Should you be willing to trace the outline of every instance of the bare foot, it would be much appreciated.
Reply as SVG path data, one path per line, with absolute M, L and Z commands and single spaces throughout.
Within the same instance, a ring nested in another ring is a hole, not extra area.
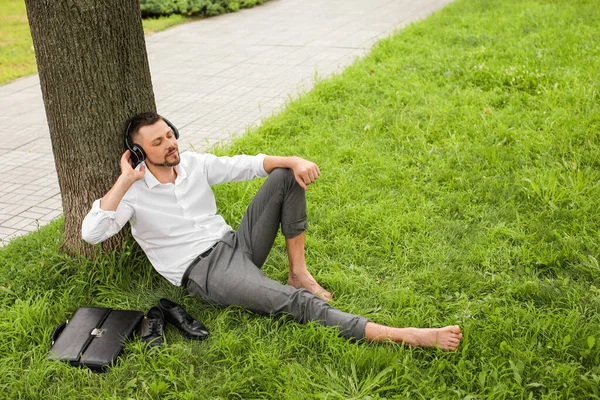
M 406 337 L 411 337 L 412 340 L 406 340 L 406 344 L 414 346 L 431 347 L 437 347 L 443 350 L 449 350 L 453 351 L 457 349 L 463 336 L 460 331 L 460 327 L 455 325 L 456 326 L 448 326 L 441 328 L 434 329 L 418 328 L 409 328 L 412 332 Z
M 290 272 L 288 280 L 288 285 L 299 289 L 302 288 L 306 289 L 310 292 L 326 301 L 331 301 L 332 297 L 332 294 L 320 286 L 308 270 L 297 272 Z
M 372 341 L 384 342 L 390 340 L 410 346 L 417 347 L 436 347 L 445 350 L 449 350 L 453 351 L 457 349 L 463 336 L 459 326 L 448 326 L 441 328 L 398 328 L 390 327 L 370 322 L 365 325 L 365 336 L 367 340 Z

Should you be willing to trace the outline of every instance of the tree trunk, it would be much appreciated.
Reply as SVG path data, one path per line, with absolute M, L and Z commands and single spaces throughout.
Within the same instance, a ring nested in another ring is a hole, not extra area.
M 103 196 L 113 184 L 120 173 L 119 162 L 123 149 L 123 134 L 126 120 L 134 114 L 156 110 L 149 68 L 138 0 L 25 0 L 35 51 L 43 97 L 61 193 L 64 218 L 64 245 L 71 252 L 90 255 L 94 249 L 81 240 L 81 224 L 93 201 Z M 121 236 L 105 244 L 106 250 L 115 249 L 122 240 Z

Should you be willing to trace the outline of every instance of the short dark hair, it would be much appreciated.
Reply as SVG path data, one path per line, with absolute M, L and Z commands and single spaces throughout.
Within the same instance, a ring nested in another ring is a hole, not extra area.
M 130 118 L 127 122 L 125 130 L 129 132 L 129 136 L 133 142 L 134 137 L 139 133 L 140 128 L 145 126 L 152 125 L 158 121 L 163 118 L 155 112 L 151 111 L 152 112 L 146 112 L 140 113 Z

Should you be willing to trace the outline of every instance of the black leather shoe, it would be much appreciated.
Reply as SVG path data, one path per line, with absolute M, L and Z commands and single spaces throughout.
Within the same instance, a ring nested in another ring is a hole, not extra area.
M 150 309 L 143 320 L 141 334 L 141 341 L 146 342 L 151 346 L 162 346 L 164 342 L 163 332 L 164 322 L 164 317 L 163 313 L 160 308 L 155 306 Z
M 191 339 L 198 340 L 206 339 L 209 335 L 209 333 L 205 326 L 199 321 L 193 318 L 178 304 L 166 298 L 159 299 L 159 306 L 164 314 L 166 321 L 178 328 L 185 336 Z

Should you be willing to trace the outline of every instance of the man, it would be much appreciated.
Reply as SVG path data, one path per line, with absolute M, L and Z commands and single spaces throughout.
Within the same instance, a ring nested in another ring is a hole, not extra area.
M 133 235 L 156 270 L 174 285 L 184 286 L 190 294 L 218 306 L 238 305 L 262 314 L 289 314 L 299 322 L 318 321 L 324 325 L 337 327 L 341 335 L 358 340 L 379 341 L 391 340 L 411 346 L 437 347 L 447 350 L 456 350 L 463 335 L 457 325 L 437 329 L 395 328 L 376 324 L 363 317 L 342 312 L 329 305 L 331 294 L 321 287 L 307 269 L 304 252 L 305 231 L 307 226 L 305 189 L 319 177 L 320 171 L 315 163 L 296 157 L 251 156 L 219 157 L 189 152 L 179 153 L 176 128 L 155 113 L 143 113 L 130 119 L 126 135 L 137 147 L 126 151 L 121 158 L 121 175 L 103 198 L 95 201 L 82 226 L 82 236 L 88 243 L 97 244 L 115 234 L 129 221 Z M 210 185 L 250 179 L 269 176 L 251 203 L 237 231 L 233 231 L 218 213 Z M 288 285 L 269 279 L 261 270 L 280 227 L 284 234 L 289 263 Z M 130 163 L 132 155 L 145 160 L 134 169 Z M 140 147 L 145 154 L 138 156 Z

